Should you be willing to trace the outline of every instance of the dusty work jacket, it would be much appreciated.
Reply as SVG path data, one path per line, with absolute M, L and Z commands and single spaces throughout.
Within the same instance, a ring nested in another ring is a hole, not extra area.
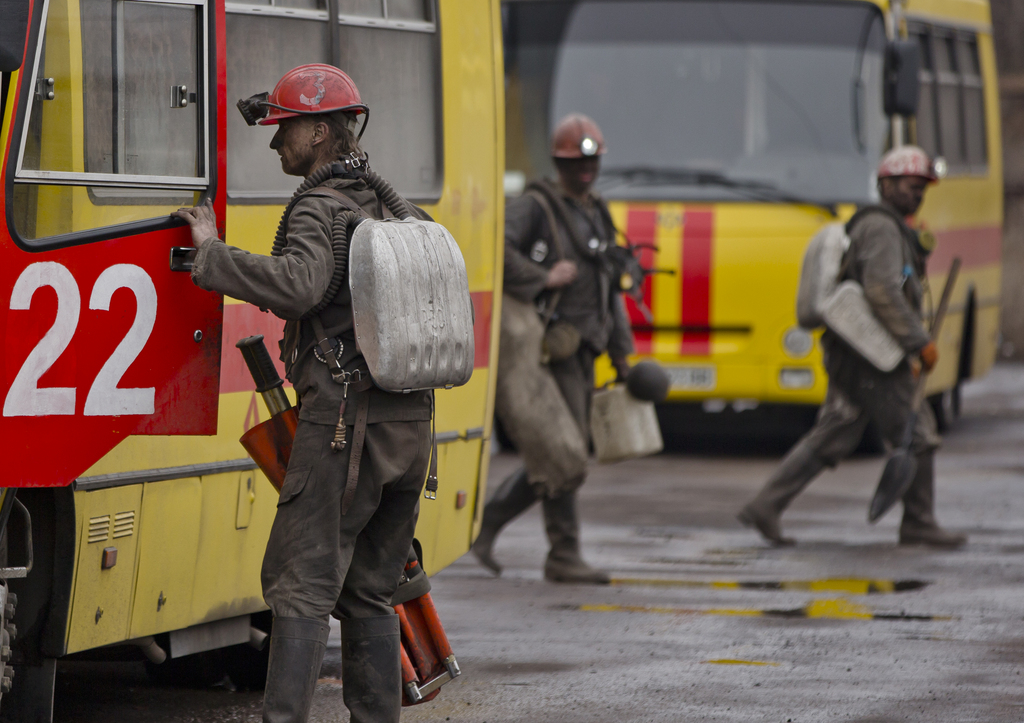
M 287 243 L 282 255 L 275 257 L 256 254 L 219 242 L 207 244 L 197 253 L 191 277 L 199 287 L 239 299 L 269 310 L 286 321 L 281 350 L 287 373 L 300 399 L 299 419 L 318 424 L 336 425 L 342 396 L 342 386 L 334 382 L 326 364 L 318 360 L 312 350 L 313 332 L 309 322 L 298 319 L 321 301 L 334 272 L 331 232 L 334 216 L 345 207 L 335 198 L 308 196 L 297 201 L 288 220 Z M 362 393 L 370 395 L 368 423 L 430 420 L 432 392 L 427 391 L 397 394 L 374 388 Z M 335 298 L 320 314 L 327 334 L 340 339 L 344 347 L 340 361 L 347 371 L 366 367 L 365 361 L 356 348 L 349 286 L 345 282 Z M 385 212 L 374 191 L 361 180 L 353 177 L 334 177 L 320 185 L 339 189 L 372 218 L 383 219 Z M 350 390 L 346 412 L 346 424 L 353 425 L 359 397 Z M 416 209 L 417 215 L 428 219 L 425 213 Z
M 918 250 L 916 233 L 903 222 L 895 210 L 883 203 L 871 210 L 862 210 L 848 228 L 851 244 L 844 261 L 845 271 L 842 278 L 856 280 L 863 288 L 867 299 L 875 315 L 909 355 L 916 352 L 928 343 L 929 337 L 923 326 L 922 304 L 925 280 L 925 255 Z M 826 332 L 824 340 L 834 346 L 836 341 L 832 332 Z
M 568 219 L 561 220 L 556 210 L 556 223 L 560 224 L 561 248 L 557 247 L 546 213 L 538 201 L 528 193 L 508 203 L 506 207 L 504 273 L 504 291 L 526 303 L 550 302 L 553 293 L 544 289 L 549 269 L 561 258 L 576 262 L 579 272 L 574 282 L 562 290 L 554 318 L 569 322 L 580 332 L 582 343 L 598 354 L 606 351 L 614 358 L 624 357 L 633 352 L 632 332 L 617 285 L 618 279 L 606 251 L 615 244 L 615 230 L 611 227 L 603 200 L 592 194 L 583 205 L 555 189 L 567 213 Z

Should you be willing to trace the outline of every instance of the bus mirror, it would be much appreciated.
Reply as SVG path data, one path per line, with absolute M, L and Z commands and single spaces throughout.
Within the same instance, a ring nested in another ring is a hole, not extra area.
M 920 64 L 920 50 L 916 41 L 898 40 L 889 42 L 886 50 L 884 76 L 885 81 L 884 92 L 884 110 L 887 115 L 913 116 L 917 113 L 920 86 L 919 74 Z
M 29 0 L 0 0 L 0 17 L 4 20 L 0 25 L 0 72 L 12 72 L 18 70 L 21 66 L 24 54 L 29 8 Z

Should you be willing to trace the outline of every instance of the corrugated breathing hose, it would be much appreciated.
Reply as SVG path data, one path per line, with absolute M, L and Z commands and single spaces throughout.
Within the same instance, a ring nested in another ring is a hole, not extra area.
M 320 302 L 300 318 L 307 319 L 319 313 L 334 299 L 346 279 L 350 232 L 362 218 L 352 210 L 343 209 L 333 219 L 331 237 L 334 262 L 334 273 L 323 298 Z M 271 256 L 281 256 L 287 244 L 287 221 L 293 206 L 301 196 L 333 177 L 335 170 L 333 163 L 322 166 L 307 177 L 292 196 L 279 224 L 271 252 Z M 398 218 L 403 220 L 413 218 L 409 204 L 393 187 L 390 183 L 367 167 L 362 177 L 369 187 L 374 190 L 380 200 Z

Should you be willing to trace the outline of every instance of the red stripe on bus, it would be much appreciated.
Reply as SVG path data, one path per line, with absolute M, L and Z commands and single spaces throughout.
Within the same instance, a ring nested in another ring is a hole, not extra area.
M 631 243 L 654 245 L 657 225 L 657 213 L 654 207 L 629 207 L 627 214 L 625 233 Z M 652 350 L 652 333 L 648 331 L 636 331 L 633 336 L 637 354 L 649 354 Z M 633 299 L 626 295 L 626 306 L 631 324 L 644 326 L 649 324 L 649 320 L 642 313 Z M 654 276 L 647 276 L 643 286 L 643 299 L 649 310 L 652 305 Z M 654 250 L 645 248 L 641 253 L 640 262 L 648 269 L 654 265 Z
M 234 346 L 239 339 L 262 333 L 267 348 L 279 374 L 284 377 L 284 365 L 278 358 L 280 351 L 278 343 L 283 336 L 284 321 L 268 312 L 263 312 L 255 306 L 248 304 L 224 304 L 220 388 L 220 394 L 255 390 L 255 384 L 239 350 Z
M 695 210 L 686 210 L 683 215 L 681 281 L 681 322 L 684 327 L 710 327 L 710 283 L 713 235 L 713 210 Z M 680 354 L 706 356 L 710 354 L 710 334 L 706 332 L 683 332 Z
M 481 292 L 471 292 L 471 297 L 474 309 L 474 369 L 489 366 L 490 359 L 491 329 L 493 314 L 493 294 L 490 290 Z
M 949 268 L 954 257 L 960 257 L 964 267 L 991 265 L 999 264 L 1002 256 L 1002 232 L 1000 227 L 976 227 L 936 232 L 937 243 L 935 250 L 928 259 L 929 272 L 945 272 Z
M 237 340 L 261 333 L 280 376 L 284 377 L 284 364 L 277 359 L 280 353 L 278 343 L 283 335 L 284 321 L 249 304 L 226 304 L 224 308 L 221 363 L 220 394 L 253 390 L 255 385 L 241 354 L 235 346 Z M 488 367 L 490 361 L 491 331 L 493 312 L 493 293 L 489 291 L 471 293 L 475 316 L 474 335 L 474 368 Z

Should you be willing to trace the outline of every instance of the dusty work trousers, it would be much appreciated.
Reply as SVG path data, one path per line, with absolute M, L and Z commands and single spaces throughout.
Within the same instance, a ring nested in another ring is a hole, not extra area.
M 826 397 L 812 429 L 798 441 L 760 493 L 758 498 L 769 503 L 776 513 L 781 513 L 796 496 L 824 466 L 833 467 L 857 447 L 870 420 L 875 423 L 887 449 L 901 445 L 910 415 L 915 383 L 909 364 L 904 361 L 891 373 L 880 372 L 853 352 L 835 344 L 826 349 L 825 365 L 830 377 Z M 910 447 L 919 462 L 919 472 L 904 498 L 905 507 L 920 523 L 933 524 L 931 507 L 933 476 L 932 456 L 940 443 L 933 412 L 926 401 L 920 407 Z
M 597 356 L 588 348 L 582 345 L 575 355 L 567 359 L 549 364 L 549 368 L 570 411 L 580 428 L 584 440 L 590 440 L 590 412 L 594 386 L 594 363 Z
M 354 501 L 345 515 L 341 515 L 341 502 L 347 476 L 352 441 L 340 454 L 330 450 L 335 427 L 300 421 L 262 568 L 262 585 L 265 599 L 275 616 L 324 620 L 332 613 L 339 618 L 363 618 L 394 614 L 390 604 L 408 558 L 414 532 L 419 496 L 426 478 L 430 452 L 430 423 L 425 421 L 368 424 Z M 353 429 L 349 426 L 347 439 L 353 440 Z

